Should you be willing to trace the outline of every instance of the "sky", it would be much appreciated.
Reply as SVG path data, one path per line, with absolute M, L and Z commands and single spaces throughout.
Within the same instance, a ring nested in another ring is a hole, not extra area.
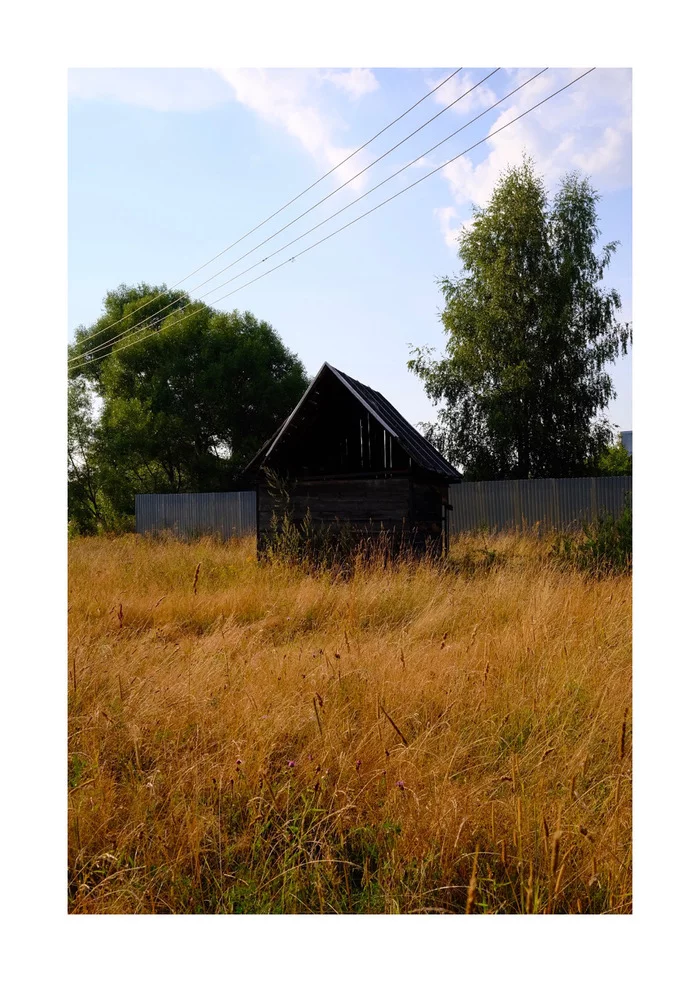
M 413 424 L 434 420 L 437 411 L 406 366 L 412 345 L 444 350 L 439 279 L 460 271 L 456 239 L 477 208 L 486 204 L 501 172 L 528 153 L 552 193 L 563 175 L 575 169 L 588 176 L 599 193 L 600 244 L 620 242 L 604 282 L 622 296 L 621 320 L 632 321 L 631 70 L 599 68 L 500 133 L 493 132 L 586 70 L 553 68 L 533 79 L 543 66 L 513 69 L 464 68 L 371 143 L 258 230 L 180 286 L 220 310 L 247 310 L 272 325 L 313 376 L 325 360 L 383 393 Z M 421 99 L 459 66 L 429 69 L 235 69 L 71 69 L 68 74 L 68 334 L 100 317 L 105 292 L 127 282 L 172 286 L 262 222 Z M 632 430 L 632 376 L 630 354 L 610 368 L 618 398 L 607 409 L 611 423 Z M 425 175 L 425 181 L 302 256 L 300 251 Z M 244 255 L 330 193 L 330 198 L 251 255 Z M 274 257 L 269 255 L 347 205 L 346 210 Z M 482 140 L 479 145 L 430 177 L 429 171 Z M 247 287 L 247 282 L 294 255 L 299 257 Z M 491 110 L 492 105 L 524 82 L 524 87 Z M 408 136 L 442 109 L 443 113 L 413 136 Z M 406 141 L 373 166 L 373 161 L 407 137 Z M 236 264 L 200 287 L 201 283 L 230 263 Z M 464 130 L 431 149 L 462 126 Z

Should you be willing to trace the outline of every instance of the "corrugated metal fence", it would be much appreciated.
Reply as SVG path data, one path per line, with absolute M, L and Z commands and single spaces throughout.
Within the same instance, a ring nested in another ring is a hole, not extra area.
M 616 517 L 623 511 L 626 494 L 632 491 L 632 477 L 551 479 L 518 481 L 466 482 L 450 486 L 449 497 L 453 509 L 450 515 L 450 535 L 482 528 L 491 530 L 511 528 L 523 529 L 534 526 L 565 528 L 592 521 L 602 513 L 609 513 Z M 168 530 L 181 537 L 193 537 L 206 534 L 219 535 L 223 538 L 256 534 L 256 493 L 252 491 L 233 492 L 136 495 L 136 532 L 153 533 Z
M 168 530 L 180 537 L 195 537 L 201 535 L 219 535 L 224 539 L 256 533 L 256 491 L 240 491 L 236 492 L 163 494 L 146 494 L 136 495 L 136 533 L 154 533 Z
M 632 478 L 628 476 L 562 479 L 512 480 L 485 482 L 465 482 L 450 486 L 449 499 L 453 509 L 450 515 L 450 531 L 452 535 L 480 528 L 492 530 L 509 528 L 522 529 L 537 525 L 562 529 L 593 521 L 601 514 L 609 513 L 618 518 L 624 507 L 626 493 L 632 492 Z

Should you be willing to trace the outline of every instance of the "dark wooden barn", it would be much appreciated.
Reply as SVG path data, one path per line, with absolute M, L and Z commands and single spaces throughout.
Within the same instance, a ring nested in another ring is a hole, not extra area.
M 344 533 L 345 541 L 381 535 L 395 544 L 421 553 L 428 549 L 446 553 L 449 539 L 448 484 L 462 480 L 460 475 L 416 429 L 408 423 L 381 394 L 325 363 L 289 417 L 249 464 L 246 472 L 257 487 L 257 521 L 258 549 L 264 549 L 282 512 L 287 514 L 295 526 L 322 527 Z

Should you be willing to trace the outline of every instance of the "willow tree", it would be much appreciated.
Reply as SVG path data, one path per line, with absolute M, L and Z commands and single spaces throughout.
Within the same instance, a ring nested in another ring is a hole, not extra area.
M 481 479 L 576 476 L 587 472 L 611 439 L 611 428 L 603 412 L 615 393 L 607 366 L 629 347 L 631 327 L 617 320 L 621 304 L 617 290 L 604 288 L 601 282 L 618 243 L 608 243 L 597 253 L 599 195 L 586 179 L 576 174 L 566 175 L 550 203 L 543 179 L 536 174 L 531 160 L 525 158 L 520 166 L 508 169 L 500 178 L 486 207 L 475 211 L 474 221 L 462 231 L 459 253 L 463 268 L 458 276 L 440 281 L 445 303 L 442 319 L 447 338 L 445 356 L 435 360 L 431 349 L 414 348 L 409 366 L 423 381 L 429 397 L 440 406 L 437 423 L 426 434 L 467 477 Z

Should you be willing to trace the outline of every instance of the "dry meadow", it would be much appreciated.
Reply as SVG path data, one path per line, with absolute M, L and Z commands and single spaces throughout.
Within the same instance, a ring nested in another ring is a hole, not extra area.
M 78 913 L 630 913 L 631 906 L 631 576 L 591 577 L 553 561 L 547 537 L 465 538 L 454 546 L 449 563 L 359 563 L 353 573 L 308 572 L 281 562 L 257 563 L 253 541 L 178 543 L 127 536 L 73 540 L 69 543 L 68 786 L 68 909 Z

